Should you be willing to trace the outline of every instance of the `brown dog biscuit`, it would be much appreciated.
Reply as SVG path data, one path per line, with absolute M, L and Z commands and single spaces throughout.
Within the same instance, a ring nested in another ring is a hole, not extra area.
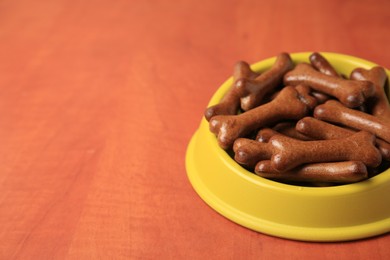
M 265 143 L 269 141 L 270 140 L 272 136 L 279 134 L 287 136 L 296 139 L 304 141 L 314 140 L 313 139 L 299 132 L 295 129 L 295 123 L 291 122 L 282 122 L 277 124 L 271 129 L 272 128 L 263 128 L 259 130 L 256 136 L 255 140 Z
M 358 130 L 364 130 L 374 134 L 378 137 L 389 143 L 390 143 L 390 125 L 388 121 L 382 119 L 366 113 L 356 110 L 348 108 L 344 106 L 339 102 L 335 100 L 330 100 L 323 104 L 316 107 L 313 114 L 315 118 L 335 123 L 344 125 Z
M 234 159 L 239 163 L 246 166 L 251 167 L 255 167 L 256 163 L 262 160 L 270 159 L 272 155 L 272 146 L 266 143 L 262 143 L 254 140 L 243 138 L 239 138 L 234 142 L 233 149 L 235 153 Z
M 320 54 L 321 53 L 313 52 L 309 57 L 310 62 L 313 67 L 322 73 L 330 76 L 337 77 L 341 77 L 325 57 Z M 330 97 L 324 93 L 313 91 L 312 95 L 316 98 L 319 104 L 321 104 L 325 102 L 330 99 Z
M 324 103 L 328 100 L 332 98 L 330 96 L 323 93 L 322 92 L 312 91 L 311 95 L 316 98 L 318 104 L 320 104 Z
M 280 135 L 275 135 L 268 141 L 273 147 L 273 156 L 271 157 L 272 165 L 279 172 L 287 171 L 296 167 L 302 164 L 322 162 L 353 161 L 361 161 L 366 165 L 372 167 L 377 167 L 381 162 L 382 158 L 380 153 L 374 145 L 375 136 L 370 133 L 365 131 L 362 131 L 345 138 L 335 140 L 301 141 Z
M 237 114 L 240 106 L 240 95 L 235 86 L 237 84 L 237 80 L 245 78 L 252 79 L 256 78 L 259 74 L 251 70 L 250 65 L 244 61 L 240 61 L 235 64 L 233 74 L 233 84 L 227 92 L 223 97 L 219 103 L 208 108 L 206 110 L 204 114 L 207 121 L 209 121 L 213 116 L 218 115 L 232 115 Z
M 259 76 L 261 74 L 252 70 L 250 66 L 247 62 L 243 61 L 239 61 L 234 65 L 233 74 L 233 79 L 236 81 L 241 78 L 248 78 L 253 79 Z
M 211 118 L 209 126 L 212 133 L 216 134 L 220 147 L 227 149 L 231 147 L 237 138 L 244 137 L 248 134 L 262 127 L 274 124 L 281 120 L 290 119 L 298 120 L 308 114 L 311 109 L 307 104 L 314 103 L 308 100 L 315 98 L 308 96 L 304 96 L 305 94 L 300 94 L 294 87 L 288 86 L 281 90 L 280 94 L 276 98 L 270 102 L 260 106 L 238 115 L 218 115 Z
M 315 52 L 309 56 L 309 58 L 310 62 L 313 67 L 322 73 L 331 76 L 336 77 L 340 77 L 340 76 L 326 58 L 319 53 Z
M 314 139 L 320 140 L 337 139 L 344 138 L 353 134 L 357 132 L 355 130 L 349 129 L 331 124 L 317 119 L 312 117 L 305 117 L 297 122 L 296 126 L 296 130 L 301 133 Z M 376 138 L 376 145 L 382 155 L 382 158 L 390 162 L 390 144 L 381 139 Z
M 266 94 L 273 90 L 283 82 L 283 76 L 287 71 L 292 70 L 294 65 L 288 53 L 280 53 L 277 57 L 275 62 L 270 69 L 265 71 L 259 75 L 256 79 L 244 78 L 238 79 L 235 86 L 236 90 L 241 97 L 241 108 L 245 111 L 252 109 L 260 105 L 263 99 Z
M 296 85 L 295 88 L 299 94 L 298 96 L 301 100 L 304 103 L 311 109 L 313 109 L 317 104 L 318 103 L 316 99 L 311 95 L 312 93 L 311 88 L 305 85 Z
M 276 124 L 272 129 L 282 134 L 292 138 L 304 141 L 309 141 L 314 139 L 310 137 L 305 135 L 300 132 L 297 131 L 295 125 L 297 125 L 293 122 L 283 122 Z
M 271 137 L 277 134 L 281 134 L 280 133 L 270 128 L 263 128 L 259 130 L 256 136 L 255 140 L 259 142 L 266 143 L 270 140 Z
M 373 84 L 368 81 L 357 81 L 344 79 L 327 75 L 324 74 L 316 70 L 310 65 L 306 63 L 297 64 L 294 69 L 286 73 L 284 77 L 284 83 L 287 85 L 296 85 L 301 84 L 310 86 L 314 90 L 336 97 L 341 102 L 348 107 L 357 107 L 363 104 L 366 99 L 374 94 L 375 90 Z
M 366 80 L 370 81 L 374 84 L 375 88 L 375 95 L 368 100 L 369 109 L 371 114 L 386 120 L 390 121 L 390 106 L 389 101 L 384 90 L 384 87 L 388 78 L 385 69 L 379 66 L 376 66 L 369 70 L 366 70 L 362 68 L 358 68 L 352 71 L 350 78 L 356 80 Z
M 351 183 L 361 181 L 367 178 L 368 175 L 367 168 L 361 161 L 349 161 L 325 163 L 320 163 L 306 164 L 293 169 L 287 172 L 280 173 L 274 169 L 270 160 L 265 160 L 258 163 L 255 168 L 255 173 L 260 176 L 271 179 L 276 180 L 303 182 L 318 182 L 341 183 Z

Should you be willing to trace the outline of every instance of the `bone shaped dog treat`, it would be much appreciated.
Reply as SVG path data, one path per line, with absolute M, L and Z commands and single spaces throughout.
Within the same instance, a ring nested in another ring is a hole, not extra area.
M 255 139 L 259 142 L 267 143 L 270 139 L 273 136 L 279 134 L 285 135 L 292 138 L 300 140 L 314 140 L 309 137 L 306 136 L 295 130 L 295 125 L 296 124 L 292 125 L 289 123 L 281 123 L 276 125 L 273 129 L 269 128 L 263 128 L 260 130 L 258 132 Z M 285 124 L 289 126 L 283 126 L 282 130 L 278 129 L 276 132 L 275 128 L 276 129 L 280 126 L 278 125 L 283 125 Z
M 320 54 L 316 52 L 313 52 L 309 57 L 310 62 L 313 67 L 322 73 L 331 76 L 336 77 L 340 77 L 340 76 L 328 61 L 327 59 Z M 320 104 L 324 103 L 331 98 L 327 95 L 323 93 L 314 91 L 312 94 L 317 100 Z
M 337 139 L 344 138 L 353 134 L 357 132 L 353 130 L 341 127 L 322 121 L 312 117 L 304 117 L 296 123 L 296 130 L 299 132 L 318 140 L 322 140 Z
M 251 79 L 256 78 L 259 74 L 252 71 L 248 63 L 244 62 L 245 61 L 240 61 L 235 64 L 233 74 L 233 84 L 218 104 L 212 106 L 206 109 L 204 114 L 207 121 L 209 121 L 213 116 L 218 115 L 232 115 L 236 114 L 240 106 L 240 96 L 235 86 L 237 84 L 237 80 L 245 78 Z
M 356 129 L 360 130 L 364 130 L 374 134 L 378 137 L 389 143 L 390 143 L 390 125 L 389 121 L 385 120 L 363 112 L 345 107 L 339 102 L 335 100 L 330 100 L 323 104 L 316 107 L 313 114 L 315 118 L 340 124 Z
M 276 134 L 283 134 L 290 137 L 301 140 L 310 140 L 312 139 L 296 131 L 295 127 L 295 123 L 291 122 L 282 122 L 277 124 L 272 128 L 274 129 L 261 129 L 258 133 L 256 139 L 261 142 L 268 142 L 269 138 Z M 309 87 L 303 85 L 299 85 L 295 87 L 298 92 L 303 96 L 308 97 L 310 97 L 311 92 Z M 301 100 L 309 106 L 307 107 L 313 108 L 315 107 L 317 103 L 315 98 L 308 98 Z M 268 141 L 263 141 L 266 140 Z
M 278 133 L 280 133 L 289 137 L 300 140 L 304 141 L 308 141 L 313 140 L 313 139 L 307 136 L 306 136 L 300 132 L 297 131 L 295 127 L 295 123 L 293 122 L 281 122 L 274 126 L 273 129 L 274 130 Z
M 387 120 L 390 120 L 390 108 L 389 101 L 384 90 L 384 86 L 386 82 L 387 78 L 386 71 L 382 67 L 376 66 L 369 70 L 366 70 L 362 68 L 358 68 L 352 71 L 350 78 L 354 80 L 366 80 L 370 81 L 374 84 L 375 88 L 375 95 L 368 100 L 370 107 L 371 113 L 375 116 L 380 117 Z
M 333 96 L 340 100 L 343 104 L 349 107 L 359 107 L 365 100 L 365 99 L 373 95 L 375 91 L 373 84 L 368 81 L 357 81 L 344 79 L 327 75 L 324 74 L 316 70 L 310 65 L 306 63 L 297 64 L 294 69 L 286 73 L 284 77 L 284 83 L 287 85 L 296 85 L 301 84 L 310 86 L 314 90 Z
M 361 161 L 349 161 L 326 163 L 320 163 L 306 164 L 293 169 L 287 172 L 280 173 L 273 168 L 271 161 L 265 160 L 258 163 L 255 168 L 255 173 L 260 176 L 271 179 L 287 181 L 310 182 L 320 182 L 343 183 L 348 183 L 357 182 L 366 179 L 368 176 L 367 168 Z
M 296 85 L 295 87 L 296 91 L 300 94 L 299 96 L 302 102 L 303 102 L 309 107 L 312 109 L 318 104 L 317 99 L 312 96 L 311 95 L 312 91 L 311 91 L 310 87 L 309 87 L 305 85 Z
M 301 141 L 280 135 L 276 135 L 271 138 L 269 142 L 273 147 L 274 152 L 271 158 L 272 167 L 281 172 L 290 170 L 302 164 L 326 162 L 349 161 L 362 161 L 366 166 L 375 167 L 381 163 L 382 158 L 380 152 L 374 147 L 375 136 L 368 132 L 362 131 L 342 139 L 332 140 L 308 141 Z
M 353 134 L 357 132 L 353 130 L 341 127 L 316 119 L 312 117 L 305 117 L 297 122 L 296 126 L 296 130 L 301 133 L 312 138 L 317 139 L 323 140 L 336 139 L 344 138 Z M 382 155 L 383 159 L 390 161 L 390 144 L 380 139 L 376 138 L 376 145 Z
M 315 104 L 314 98 L 303 93 L 299 93 L 294 87 L 288 86 L 281 90 L 280 94 L 276 98 L 270 102 L 250 110 L 238 115 L 218 115 L 211 118 L 209 126 L 211 132 L 217 135 L 219 145 L 224 149 L 230 148 L 235 140 L 240 137 L 243 137 L 259 128 L 272 124 L 284 119 L 293 119 L 297 120 L 305 116 L 312 108 L 306 104 Z
M 235 87 L 241 97 L 241 107 L 245 112 L 259 105 L 262 101 L 265 95 L 278 86 L 283 82 L 283 75 L 289 70 L 293 69 L 294 64 L 290 57 L 288 53 L 280 53 L 277 57 L 275 62 L 269 70 L 263 72 L 255 79 L 246 78 L 238 79 Z
M 323 93 L 314 91 L 310 94 L 315 97 L 319 105 L 320 104 L 324 103 L 331 98 L 327 95 Z
M 270 159 L 272 155 L 272 148 L 271 144 L 258 142 L 254 140 L 243 138 L 239 138 L 234 142 L 233 149 L 235 153 L 234 159 L 239 163 L 251 167 L 255 167 L 256 163 L 262 160 Z
M 269 143 L 268 142 L 272 136 L 277 135 L 275 134 L 280 134 L 280 133 L 270 128 L 263 128 L 258 131 L 258 132 L 255 139 L 256 140 L 259 142 L 265 143 Z
M 233 79 L 236 80 L 237 80 L 241 78 L 249 78 L 253 79 L 259 76 L 260 74 L 256 72 L 253 71 L 248 63 L 244 61 L 238 61 L 234 66 L 233 75 Z
M 309 57 L 310 62 L 314 68 L 315 68 L 322 73 L 327 75 L 335 77 L 339 77 L 339 75 L 336 71 L 328 61 L 327 59 L 320 54 L 316 52 L 313 52 Z

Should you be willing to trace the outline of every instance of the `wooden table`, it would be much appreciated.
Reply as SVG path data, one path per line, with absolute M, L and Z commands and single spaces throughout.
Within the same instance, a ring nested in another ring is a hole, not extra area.
M 265 235 L 244 228 L 226 219 L 207 206 L 195 192 L 187 179 L 184 161 L 187 143 L 198 126 L 207 103 L 219 85 L 231 74 L 233 64 L 240 59 L 252 63 L 282 52 L 319 51 L 337 52 L 361 57 L 390 68 L 390 1 L 280 1 L 197 1 L 193 0 L 173 1 L 71 1 L 59 0 L 25 1 L 5 0 L 0 3 L 0 259 L 313 259 L 385 259 L 390 257 L 390 236 L 386 235 L 353 242 L 335 243 L 312 243 L 292 241 Z

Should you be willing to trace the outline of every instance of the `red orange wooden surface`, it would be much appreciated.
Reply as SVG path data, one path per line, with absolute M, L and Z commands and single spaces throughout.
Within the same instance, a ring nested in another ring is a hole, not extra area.
M 309 243 L 286 240 L 257 233 L 230 222 L 207 206 L 193 190 L 187 179 L 184 163 L 186 147 L 198 125 L 208 101 L 219 85 L 231 74 L 233 64 L 239 59 L 252 63 L 282 52 L 327 51 L 359 56 L 390 68 L 390 1 L 197 1 L 193 0 L 171 1 L 154 0 L 146 1 L 59 1 L 17 1 L 5 0 L 0 3 L 0 259 L 314 259 L 385 259 L 390 257 L 390 235 L 386 235 L 359 241 L 339 243 Z

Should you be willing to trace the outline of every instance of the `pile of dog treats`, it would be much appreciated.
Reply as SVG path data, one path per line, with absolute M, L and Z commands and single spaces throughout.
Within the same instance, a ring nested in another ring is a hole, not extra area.
M 205 117 L 209 122 L 210 131 L 216 135 L 220 147 L 231 153 L 235 161 L 247 169 L 262 177 L 286 183 L 303 183 L 314 186 L 325 186 L 352 183 L 367 179 L 389 167 L 390 157 L 390 106 L 385 91 L 387 76 L 385 69 L 379 66 L 368 70 L 361 68 L 354 69 L 349 77 L 339 74 L 325 57 L 318 53 L 312 53 L 309 58 L 310 62 L 294 64 L 289 54 L 281 53 L 277 57 L 272 67 L 261 73 L 253 72 L 248 63 L 241 61 L 234 65 L 233 84 L 218 104 L 205 109 Z

